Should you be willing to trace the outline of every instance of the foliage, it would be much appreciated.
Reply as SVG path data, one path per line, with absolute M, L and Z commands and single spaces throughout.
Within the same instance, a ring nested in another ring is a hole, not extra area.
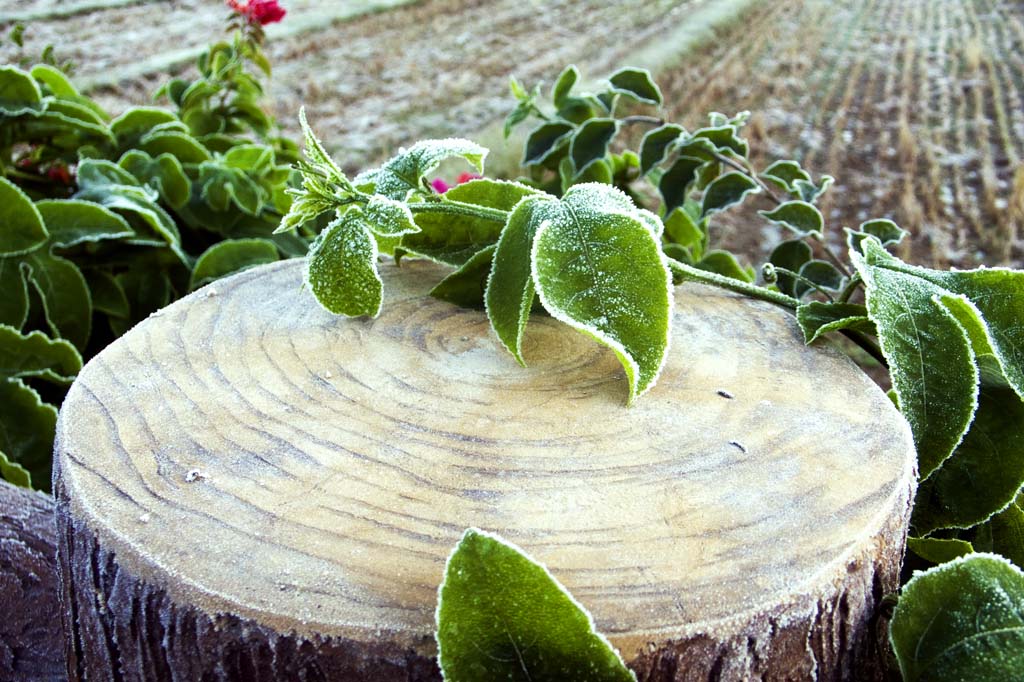
M 624 367 L 631 402 L 653 386 L 668 347 L 672 300 L 669 277 L 723 287 L 792 310 L 809 344 L 838 333 L 890 370 L 895 399 L 911 427 L 919 457 L 922 485 L 913 516 L 911 548 L 925 558 L 944 560 L 976 548 L 990 549 L 1019 560 L 1024 552 L 1024 521 L 1018 496 L 1024 481 L 1024 356 L 1024 330 L 1016 323 L 1024 311 L 1024 273 L 1003 269 L 943 272 L 907 265 L 888 251 L 907 234 L 888 219 L 870 220 L 841 234 L 829 230 L 817 204 L 834 179 L 814 176 L 794 160 L 780 160 L 759 171 L 753 167 L 742 131 L 748 115 L 710 114 L 708 125 L 693 131 L 636 109 L 661 105 L 661 92 L 648 73 L 639 69 L 620 69 L 596 92 L 576 92 L 579 70 L 570 66 L 560 74 L 544 103 L 540 85 L 529 91 L 513 79 L 517 106 L 506 121 L 506 132 L 532 119 L 537 123 L 525 140 L 523 164 L 529 175 L 514 183 L 479 178 L 441 194 L 433 189 L 430 174 L 447 158 L 462 158 L 482 173 L 486 150 L 466 140 L 427 140 L 403 151 L 382 166 L 350 181 L 330 158 L 304 121 L 307 160 L 300 165 L 304 183 L 280 229 L 288 230 L 328 214 L 336 217 L 332 230 L 314 245 L 308 269 L 310 289 L 327 309 L 350 315 L 377 315 L 383 298 L 376 264 L 379 254 L 428 258 L 455 268 L 432 292 L 459 305 L 484 306 L 498 340 L 522 363 L 522 335 L 537 301 L 544 311 L 613 349 Z M 767 203 L 758 215 L 787 234 L 760 269 L 761 281 L 732 254 L 712 247 L 713 224 L 722 214 L 753 201 Z M 977 605 L 978 594 L 967 591 L 954 595 L 965 610 Z M 845 241 L 846 258 L 832 249 Z
M 174 80 L 162 89 L 178 110 L 138 106 L 113 117 L 75 87 L 62 70 L 44 62 L 26 70 L 11 66 L 0 67 L 0 240 L 0 354 L 5 354 L 0 380 L 4 409 L 0 416 L 0 477 L 48 490 L 56 406 L 82 362 L 146 316 L 208 281 L 252 265 L 306 253 L 306 236 L 271 235 L 292 202 L 288 193 L 296 147 L 275 136 L 275 122 L 258 106 L 262 88 L 254 69 L 270 70 L 253 34 L 239 31 L 232 43 L 215 44 L 199 60 L 199 77 L 193 82 Z M 51 353 L 32 355 L 42 342 L 45 338 Z M 43 364 L 27 370 L 29 360 Z

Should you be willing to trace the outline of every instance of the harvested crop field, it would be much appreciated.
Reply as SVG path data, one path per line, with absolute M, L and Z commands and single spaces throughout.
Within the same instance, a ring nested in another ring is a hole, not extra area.
M 833 226 L 853 225 L 872 217 L 890 217 L 914 232 L 913 259 L 938 265 L 1021 264 L 1024 213 L 1024 3 L 999 0 L 965 0 L 957 3 L 926 0 L 792 0 L 762 4 L 716 46 L 660 76 L 674 115 L 695 126 L 707 110 L 755 112 L 749 131 L 755 152 L 763 158 L 792 155 L 810 169 L 838 178 L 823 207 Z M 749 246 L 754 239 L 733 233 L 732 238 Z

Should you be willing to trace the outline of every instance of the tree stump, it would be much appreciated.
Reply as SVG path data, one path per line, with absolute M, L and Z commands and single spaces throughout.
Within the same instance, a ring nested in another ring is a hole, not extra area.
M 64 636 L 58 611 L 56 559 L 56 532 L 53 500 L 49 495 L 18 488 L 0 480 L 0 679 L 24 682 L 59 682 L 66 679 L 64 655 Z
M 915 480 L 915 457 L 908 428 L 884 394 L 836 349 L 805 346 L 792 318 L 771 306 L 693 284 L 678 289 L 672 355 L 656 388 L 628 409 L 626 380 L 613 354 L 558 322 L 537 315 L 527 331 L 524 370 L 499 346 L 482 312 L 458 308 L 425 295 L 443 271 L 425 262 L 383 266 L 387 301 L 379 319 L 343 319 L 322 311 L 302 285 L 302 263 L 293 261 L 257 268 L 209 286 L 146 320 L 88 364 L 70 391 L 59 420 L 55 484 L 70 680 L 438 680 L 433 615 L 446 557 L 467 526 L 496 532 L 532 553 L 583 603 L 641 680 L 871 679 L 879 675 L 877 608 L 882 594 L 895 589 Z

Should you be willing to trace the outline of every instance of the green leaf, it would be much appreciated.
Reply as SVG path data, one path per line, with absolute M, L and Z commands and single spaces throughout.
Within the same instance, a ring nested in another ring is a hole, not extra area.
M 61 339 L 51 339 L 38 330 L 25 335 L 13 327 L 0 325 L 0 381 L 5 381 L 10 379 L 39 378 L 59 384 L 69 385 L 82 366 L 82 359 L 77 350 L 69 343 Z
M 310 162 L 326 171 L 332 179 L 345 178 L 344 174 L 324 147 L 322 143 L 308 124 L 304 107 L 299 111 L 299 119 L 305 142 L 304 152 Z
M 121 148 L 126 150 L 135 147 L 141 138 L 156 127 L 163 124 L 180 124 L 182 133 L 188 129 L 178 121 L 177 117 L 170 111 L 153 107 L 135 107 L 128 110 L 111 121 L 110 130 L 115 136 Z
M 56 96 L 73 100 L 80 97 L 80 94 L 62 71 L 48 64 L 37 64 L 31 69 L 30 74 L 38 83 L 46 86 L 52 94 Z
M 172 208 L 179 209 L 188 203 L 191 193 L 191 183 L 177 157 L 166 153 L 154 158 L 141 150 L 130 150 L 123 155 L 117 164 L 125 169 L 142 183 L 158 191 L 162 199 Z
M 48 249 L 40 249 L 24 257 L 22 264 L 28 280 L 41 297 L 47 322 L 53 334 L 68 340 L 83 352 L 91 332 L 92 309 L 91 298 L 85 279 L 76 265 L 68 260 L 51 254 Z
M 702 217 L 723 211 L 742 202 L 748 194 L 761 192 L 760 188 L 756 182 L 743 173 L 737 172 L 729 172 L 715 179 L 707 188 L 703 197 L 702 212 Z
M 975 554 L 955 560 L 914 576 L 903 590 L 890 626 L 890 639 L 905 681 L 950 682 L 968 680 L 975 682 L 1003 682 L 1017 678 L 1024 667 L 1024 573 L 1004 559 L 993 555 Z
M 468 215 L 454 215 L 442 213 L 420 213 L 414 217 L 420 232 L 404 235 L 401 247 L 411 253 L 442 263 L 458 267 L 464 264 L 486 246 L 496 244 L 504 226 L 501 222 Z M 475 179 L 450 188 L 440 201 L 458 201 L 510 212 L 525 197 L 538 194 L 538 191 L 520 183 L 487 179 Z
M 33 485 L 49 493 L 53 447 L 57 410 L 43 401 L 37 392 L 17 379 L 0 381 L 0 404 L 3 408 L 0 412 L 0 452 L 4 453 L 10 462 L 17 464 L 30 474 Z
M 618 130 L 619 124 L 617 120 L 611 119 L 589 119 L 574 134 L 570 143 L 569 156 L 573 164 L 574 171 L 578 173 L 584 169 L 591 163 L 599 159 L 603 159 L 607 153 L 608 147 Z
M 105 189 L 111 186 L 130 186 L 137 187 L 142 185 L 138 179 L 127 170 L 112 162 L 104 159 L 85 159 L 79 163 L 76 176 L 80 192 L 86 192 L 101 189 Z
M 214 211 L 227 212 L 232 204 L 242 211 L 251 216 L 259 215 L 267 198 L 267 192 L 243 171 L 214 161 L 200 164 L 198 182 L 201 187 L 200 196 Z
M 678 208 L 684 205 L 696 179 L 698 170 L 707 163 L 699 158 L 687 156 L 679 156 L 662 176 L 659 182 L 659 189 L 664 201 L 664 215 L 669 215 Z
M 812 343 L 825 334 L 844 329 L 852 329 L 870 333 L 874 332 L 874 326 L 868 316 L 867 309 L 864 305 L 845 303 L 828 303 L 815 301 L 798 306 L 796 313 L 797 320 L 802 330 L 807 344 Z
M 908 548 L 920 557 L 934 564 L 942 564 L 963 556 L 973 553 L 974 549 L 971 543 L 960 539 L 932 538 L 926 538 L 908 537 L 907 542 Z
M 645 134 L 640 146 L 640 162 L 641 175 L 645 175 L 666 158 L 673 144 L 687 132 L 683 127 L 673 124 L 667 124 L 650 131 Z
M 659 105 L 663 102 L 662 94 L 649 71 L 645 69 L 627 67 L 619 70 L 608 79 L 615 93 L 625 95 L 641 103 Z
M 793 190 L 802 200 L 809 203 L 813 203 L 830 188 L 834 182 L 834 178 L 827 175 L 823 175 L 818 186 L 808 180 L 797 179 L 793 181 Z
M 357 208 L 351 208 L 329 225 L 311 245 L 307 263 L 306 281 L 319 303 L 330 312 L 350 316 L 378 316 L 382 302 L 382 281 L 377 271 L 378 248 Z
M 860 253 L 862 252 L 861 243 L 867 236 L 872 236 L 879 240 L 884 247 L 900 243 L 908 233 L 890 220 L 881 219 L 863 222 L 857 231 L 847 229 L 847 242 L 850 248 Z
M 20 260 L 16 258 L 0 258 L 0 312 L 0 323 L 21 329 L 27 320 L 29 309 L 28 289 L 21 269 Z
M 4 258 L 26 254 L 42 246 L 46 241 L 48 233 L 42 218 L 30 199 L 21 189 L 5 178 L 0 177 L 0 232 L 0 258 Z
M 773 249 L 768 261 L 776 267 L 797 274 L 803 266 L 812 260 L 812 251 L 810 247 L 805 241 L 797 239 L 783 242 Z M 794 297 L 796 293 L 797 280 L 791 275 L 785 272 L 779 272 L 776 284 L 780 291 Z
M 792 231 L 796 235 L 802 237 L 812 235 L 821 236 L 824 224 L 824 219 L 820 212 L 815 206 L 803 201 L 791 201 L 782 204 L 771 211 L 759 211 L 760 215 L 773 223 L 781 225 Z
M 496 246 L 492 244 L 482 249 L 472 256 L 457 270 L 447 276 L 432 289 L 430 293 L 435 298 L 449 302 L 459 306 L 471 308 L 485 308 L 484 298 Z
M 580 76 L 580 73 L 575 65 L 567 65 L 558 77 L 552 90 L 552 100 L 555 106 L 560 108 L 565 102 L 572 88 L 577 82 Z
M 544 163 L 567 143 L 570 135 L 575 129 L 573 125 L 563 122 L 550 122 L 542 125 L 535 129 L 528 137 L 524 148 L 524 155 L 520 165 L 527 166 L 539 165 Z
M 365 222 L 366 227 L 373 233 L 382 237 L 396 237 L 420 231 L 412 213 L 405 203 L 397 201 L 375 194 L 362 209 L 362 218 Z
M 926 535 L 940 528 L 968 528 L 983 522 L 1012 504 L 1024 483 L 1024 404 L 1010 388 L 982 385 L 973 422 L 962 441 L 951 456 L 919 486 L 912 518 L 912 526 L 917 534 Z
M 16 463 L 10 461 L 4 453 L 0 450 L 0 480 L 4 480 L 13 485 L 20 487 L 31 489 L 31 477 L 29 472 Z
M 36 82 L 25 72 L 12 66 L 0 66 L 0 114 L 13 117 L 27 114 L 32 115 L 43 111 L 42 95 Z
M 810 182 L 812 179 L 811 175 L 800 166 L 796 161 L 788 160 L 780 160 L 773 163 L 761 173 L 761 177 L 766 180 L 771 181 L 785 190 L 791 193 L 795 191 L 793 183 L 798 180 Z
M 547 195 L 539 195 L 526 198 L 519 202 L 509 217 L 497 243 L 490 275 L 487 283 L 485 297 L 486 310 L 492 327 L 499 339 L 520 364 L 525 365 L 521 349 L 523 335 L 533 303 L 535 292 L 532 276 L 531 253 L 536 233 L 542 221 L 554 218 L 559 212 L 557 200 Z
M 448 682 L 478 682 L 482 680 L 505 680 L 527 682 L 559 680 L 586 680 L 590 682 L 635 682 L 635 677 L 609 642 L 596 631 L 591 616 L 546 569 L 519 549 L 496 536 L 476 529 L 468 529 L 447 562 L 444 580 L 439 590 L 437 617 L 438 660 L 444 677 Z
M 697 268 L 747 282 L 753 282 L 755 278 L 754 273 L 740 264 L 735 255 L 727 251 L 715 249 L 710 251 L 694 264 Z
M 626 197 L 613 187 L 599 184 L 574 185 L 559 203 L 559 210 L 541 222 L 537 230 L 531 258 L 534 287 L 543 305 L 551 315 L 612 349 L 624 367 L 629 384 L 629 404 L 653 386 L 667 357 L 673 293 L 670 273 L 662 255 L 659 240 L 645 220 L 618 208 Z
M 692 133 L 691 137 L 695 140 L 704 139 L 711 143 L 719 153 L 732 154 L 744 158 L 749 154 L 749 147 L 746 141 L 739 136 L 736 127 L 730 124 L 702 128 Z
M 124 291 L 117 279 L 105 270 L 91 269 L 84 273 L 90 292 L 94 310 L 109 316 L 128 319 L 131 313 L 130 304 Z
M 438 167 L 442 161 L 452 158 L 462 158 L 479 172 L 483 172 L 485 159 L 488 150 L 468 140 L 455 138 L 436 140 L 426 140 L 418 142 L 408 149 L 403 151 L 388 161 L 380 168 L 363 174 L 356 178 L 355 185 L 362 186 L 372 182 L 375 193 L 399 201 L 405 201 L 412 192 L 421 190 L 424 177 Z
M 139 148 L 155 158 L 165 153 L 175 157 L 182 163 L 191 163 L 198 164 L 212 159 L 210 152 L 197 140 L 188 133 L 174 130 L 156 130 L 143 135 L 138 144 Z
M 940 298 L 946 292 L 885 252 L 876 239 L 863 241 L 864 255 L 851 250 L 850 257 L 865 283 L 867 309 L 877 327 L 882 351 L 888 362 L 900 409 L 910 424 L 918 452 L 920 475 L 924 480 L 943 463 L 959 444 L 971 421 L 977 404 L 978 370 L 968 334 Z
M 1024 565 L 1024 512 L 1020 505 L 1023 500 L 1019 497 L 1017 503 L 1009 505 L 1006 509 L 995 515 L 984 524 L 977 529 L 973 544 L 981 551 L 990 551 L 1001 555 L 1011 560 L 1016 566 Z
M 122 217 L 98 204 L 78 200 L 66 199 L 64 200 L 42 200 L 35 204 L 52 237 L 52 245 L 61 248 L 65 248 L 88 242 L 133 238 L 137 234 Z
M 814 284 L 819 289 L 834 291 L 840 291 L 845 281 L 843 274 L 830 262 L 819 260 L 812 260 L 802 265 L 797 274 L 803 279 L 797 279 L 795 286 L 795 296 L 799 298 L 809 291 L 815 290 Z
M 194 290 L 217 279 L 242 270 L 259 265 L 274 262 L 279 259 L 277 247 L 271 241 L 264 239 L 230 239 L 215 244 L 206 250 L 197 260 L 191 278 L 190 290 Z
M 691 248 L 702 243 L 705 235 L 691 215 L 681 207 L 674 209 L 667 217 L 664 222 L 664 231 L 668 241 L 686 248 Z

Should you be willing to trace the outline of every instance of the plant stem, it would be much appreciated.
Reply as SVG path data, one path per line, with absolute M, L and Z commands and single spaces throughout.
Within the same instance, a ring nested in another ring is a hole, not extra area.
M 413 213 L 439 213 L 475 217 L 505 224 L 509 216 L 509 212 L 498 209 L 462 202 L 446 200 L 439 201 L 418 202 L 406 204 Z
M 841 292 L 838 297 L 838 302 L 843 303 L 847 303 L 861 283 L 861 278 L 859 274 L 854 274 Z
M 687 279 L 727 289 L 754 298 L 795 310 L 799 304 L 798 300 L 785 294 L 778 292 L 737 279 L 697 268 L 669 258 L 668 262 L 670 269 Z
M 885 368 L 888 369 L 889 365 L 878 345 L 869 337 L 863 333 L 856 330 L 846 329 L 840 332 L 870 355 Z

